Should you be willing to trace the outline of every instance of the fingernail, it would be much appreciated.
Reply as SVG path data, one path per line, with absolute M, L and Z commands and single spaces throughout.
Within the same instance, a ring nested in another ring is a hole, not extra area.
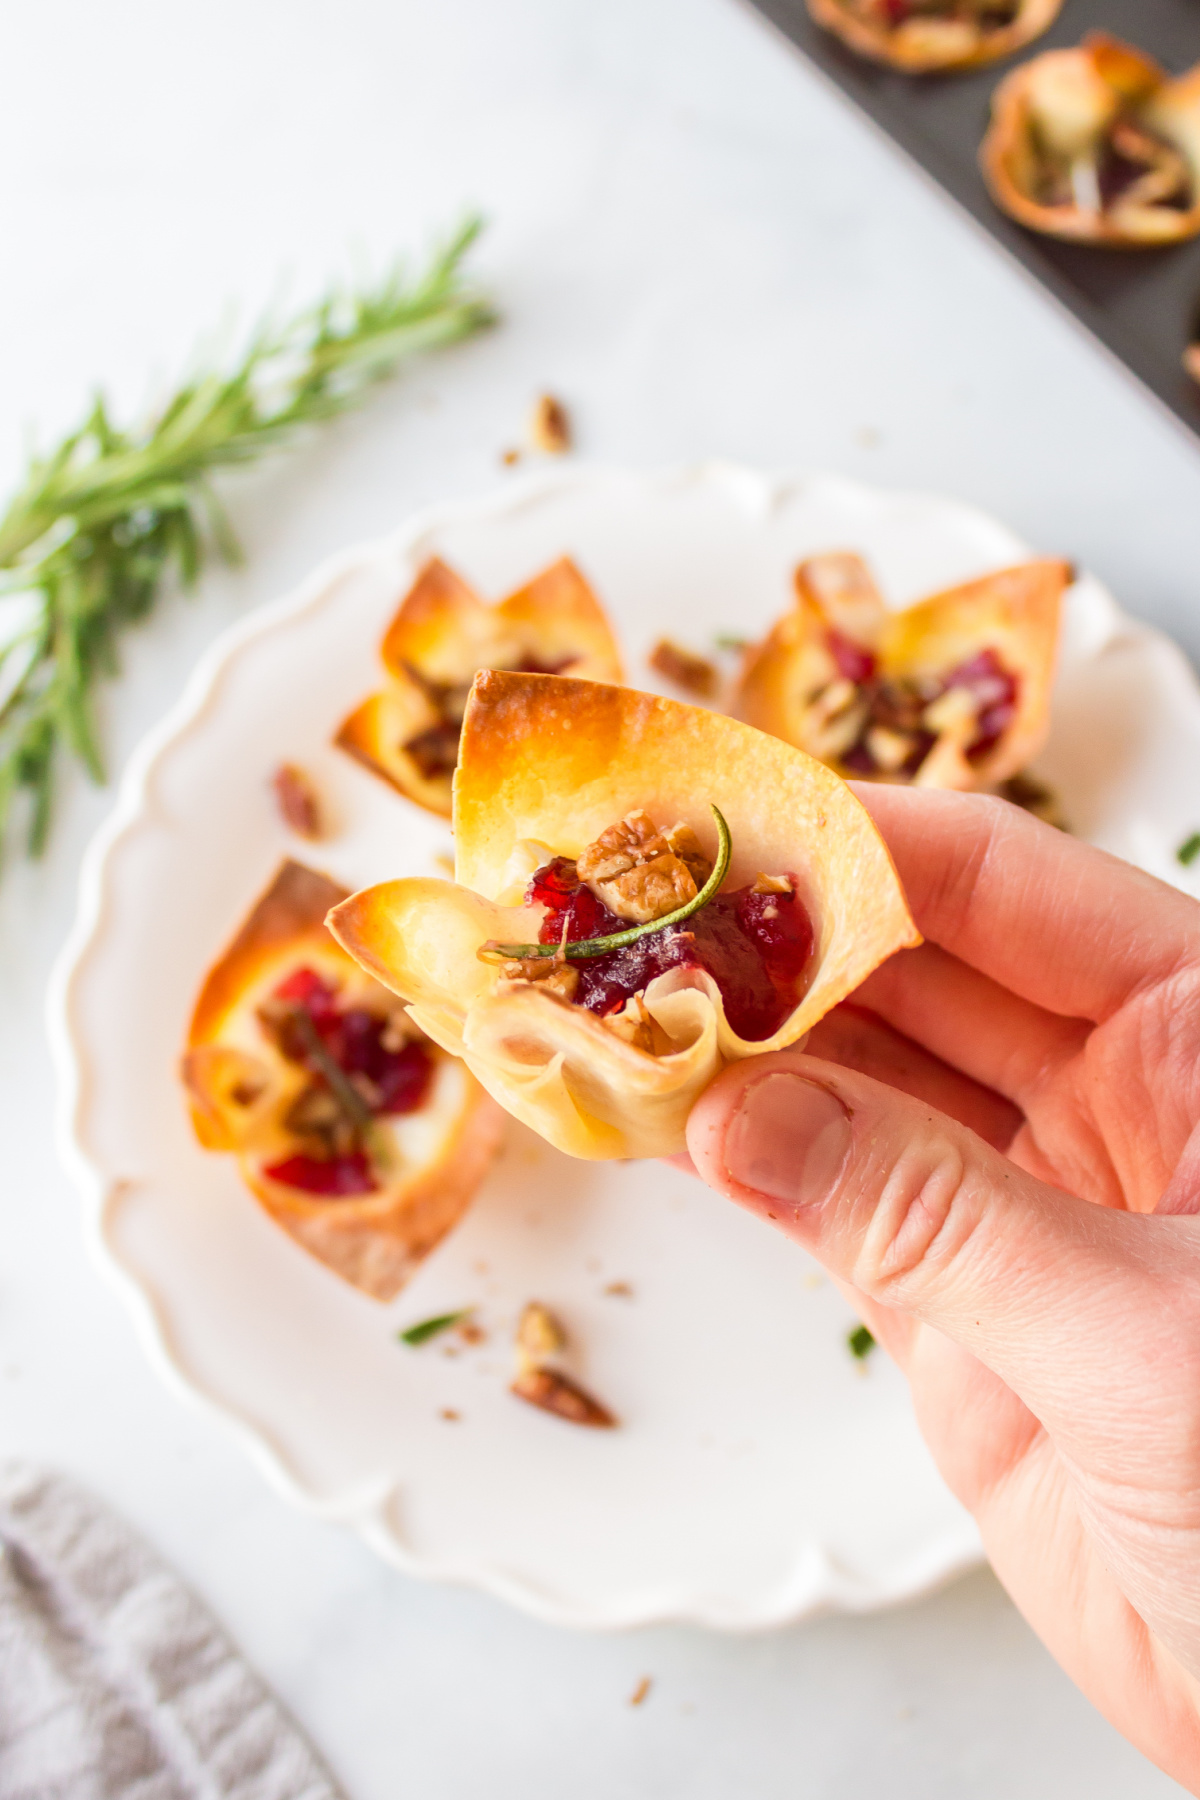
M 737 1184 L 792 1208 L 814 1204 L 825 1196 L 839 1176 L 852 1143 L 848 1110 L 829 1089 L 792 1072 L 771 1072 L 748 1086 L 724 1139 L 724 1158 L 727 1172 Z

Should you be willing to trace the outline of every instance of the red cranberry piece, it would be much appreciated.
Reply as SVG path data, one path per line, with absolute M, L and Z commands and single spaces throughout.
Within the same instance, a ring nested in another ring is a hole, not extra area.
M 773 981 L 795 997 L 798 981 L 808 964 L 813 945 L 813 928 L 805 908 L 798 902 L 794 891 L 789 894 L 758 893 L 751 889 L 742 891 L 737 897 L 736 917 L 743 933 L 754 942 Z
M 368 1078 L 380 1096 L 371 1109 L 376 1114 L 400 1115 L 415 1111 L 426 1099 L 434 1073 L 433 1058 L 427 1046 L 419 1041 L 412 1041 L 393 1051 L 384 1048 L 382 1040 L 388 1023 L 385 1019 L 364 1009 L 353 1008 L 338 1016 L 336 1030 L 326 1043 L 341 1068 L 348 1074 L 360 1074 Z
M 304 1007 L 319 1026 L 323 1020 L 336 1016 L 336 989 L 311 967 L 302 966 L 291 973 L 273 992 L 273 999 Z
M 1005 667 L 996 651 L 989 647 L 955 668 L 945 678 L 945 689 L 964 687 L 971 691 L 977 705 L 977 730 L 967 753 L 970 758 L 977 759 L 991 750 L 1011 724 L 1016 714 L 1019 688 L 1019 678 Z
M 374 1078 L 380 1090 L 380 1100 L 377 1110 L 380 1114 L 394 1116 L 409 1114 L 419 1109 L 428 1096 L 434 1073 L 434 1058 L 424 1043 L 414 1041 L 407 1044 L 398 1052 L 383 1052 L 383 1062 Z
M 873 678 L 876 672 L 876 658 L 870 650 L 830 627 L 826 633 L 827 646 L 834 659 L 839 674 L 857 685 L 861 685 Z
M 304 1155 L 294 1155 L 266 1168 L 264 1172 L 268 1178 L 301 1191 L 328 1198 L 338 1198 L 369 1194 L 376 1191 L 378 1186 L 365 1153 L 356 1152 L 324 1160 Z

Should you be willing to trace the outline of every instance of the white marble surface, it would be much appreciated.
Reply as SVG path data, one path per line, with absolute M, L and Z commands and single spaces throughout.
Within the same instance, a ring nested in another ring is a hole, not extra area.
M 212 0 L 203 8 L 156 0 L 63 1 L 4 14 L 0 166 L 5 172 L 5 278 L 0 293 L 0 481 L 15 476 L 26 425 L 48 433 L 69 423 L 98 376 L 132 406 L 234 301 L 259 306 L 288 271 L 297 296 L 357 256 L 376 262 L 472 199 L 495 220 L 479 260 L 507 315 L 499 331 L 420 369 L 304 454 L 243 480 L 230 496 L 250 555 L 244 572 L 215 575 L 135 637 L 103 709 L 114 768 L 177 692 L 198 652 L 226 622 L 288 587 L 325 553 L 390 525 L 423 500 L 503 482 L 497 452 L 517 437 L 531 395 L 551 385 L 572 405 L 583 455 L 640 465 L 718 453 L 766 464 L 824 465 L 878 481 L 940 489 L 986 504 L 1041 547 L 1086 559 L 1129 606 L 1200 649 L 1200 458 L 1198 447 L 752 14 L 730 0 L 346 0 Z M 542 1793 L 649 1800 L 860 1796 L 1147 1800 L 1179 1791 L 1119 1742 L 1061 1677 L 985 1573 L 885 1618 L 832 1620 L 748 1641 L 673 1629 L 602 1639 L 544 1629 L 470 1593 L 428 1589 L 383 1571 L 355 1541 L 285 1509 L 216 1427 L 180 1408 L 144 1367 L 126 1319 L 84 1258 L 72 1193 L 50 1148 L 52 1090 L 40 1019 L 46 972 L 71 916 L 77 860 L 108 799 L 69 778 L 51 854 L 35 870 L 13 865 L 0 891 L 0 1209 L 0 1444 L 77 1471 L 125 1510 L 206 1596 L 311 1733 L 354 1800 Z M 655 1677 L 644 1707 L 626 1705 L 642 1674 Z

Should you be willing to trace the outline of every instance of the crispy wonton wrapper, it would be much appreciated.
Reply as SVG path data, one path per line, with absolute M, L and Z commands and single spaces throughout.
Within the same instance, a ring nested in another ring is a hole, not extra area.
M 323 922 L 330 908 L 347 898 L 344 888 L 295 862 L 286 862 L 205 980 L 192 1017 L 182 1069 L 198 1140 L 208 1149 L 235 1153 L 245 1180 L 268 1214 L 303 1247 L 336 1273 L 375 1299 L 388 1300 L 461 1217 L 500 1144 L 504 1116 L 460 1062 L 432 1047 L 435 1069 L 431 1093 L 415 1112 L 377 1121 L 389 1139 L 395 1166 L 385 1186 L 370 1194 L 336 1197 L 312 1194 L 281 1184 L 264 1173 L 297 1147 L 283 1119 L 307 1081 L 303 1072 L 281 1055 L 257 1023 L 256 1010 L 292 971 L 306 966 L 337 986 L 349 1002 L 379 1012 L 393 1002 L 332 939 Z
M 898 780 L 902 777 L 846 770 L 838 759 L 836 722 L 824 704 L 838 672 L 826 640 L 830 628 L 875 655 L 881 677 L 937 677 L 990 648 L 1019 682 L 1014 718 L 992 747 L 975 761 L 964 755 L 963 737 L 971 723 L 953 720 L 939 737 L 912 779 L 914 784 L 965 790 L 991 788 L 1019 772 L 1042 747 L 1049 728 L 1049 705 L 1063 591 L 1074 576 L 1069 563 L 1040 558 L 942 592 L 898 612 L 889 611 L 864 562 L 854 553 L 827 553 L 799 564 L 794 576 L 797 604 L 748 655 L 733 711 L 762 730 L 791 743 L 853 778 Z
M 455 803 L 456 872 L 462 885 L 412 878 L 369 888 L 333 910 L 330 929 L 364 967 L 410 1002 L 410 1014 L 434 1040 L 460 1056 L 501 1104 L 561 1150 L 589 1160 L 657 1156 L 681 1151 L 690 1107 L 727 1062 L 792 1045 L 894 950 L 919 941 L 888 851 L 861 804 L 836 776 L 796 750 L 716 713 L 633 691 L 554 677 L 487 672 L 477 678 L 467 713 Z M 664 829 L 683 820 L 712 854 L 716 836 L 709 801 L 721 808 L 732 835 L 731 888 L 753 883 L 759 872 L 793 874 L 816 937 L 807 988 L 782 1028 L 766 1042 L 745 1042 L 732 1032 L 713 978 L 699 969 L 675 969 L 650 981 L 643 999 L 664 1049 L 653 1055 L 622 1038 L 595 1014 L 526 985 L 506 984 L 476 953 L 487 940 L 535 940 L 543 910 L 522 905 L 528 876 L 554 853 L 575 857 L 606 828 L 641 807 Z
M 1174 80 L 1151 58 L 1103 32 L 1093 32 L 1076 48 L 1045 52 L 1009 73 L 993 96 L 991 122 L 980 151 L 981 167 L 995 201 L 1013 218 L 1034 231 L 1069 240 L 1132 248 L 1166 244 L 1191 237 L 1200 231 L 1200 65 Z M 1125 147 L 1135 151 L 1134 173 L 1106 204 L 1103 167 L 1114 125 L 1129 133 Z M 1061 200 L 1046 199 L 1044 187 L 1050 167 L 1057 168 L 1066 188 Z M 1182 204 L 1178 187 L 1181 174 L 1186 178 Z
M 846 45 L 860 55 L 912 74 L 974 67 L 1008 56 L 1044 34 L 1061 9 L 1062 0 L 1019 0 L 1013 20 L 991 28 L 981 19 L 961 16 L 970 9 L 961 9 L 958 17 L 918 12 L 893 24 L 884 6 L 870 6 L 855 0 L 807 0 L 813 21 L 837 35 Z
M 335 742 L 421 807 L 449 818 L 452 808 L 452 768 L 429 770 L 406 747 L 444 720 L 437 696 L 445 691 L 450 708 L 463 705 L 473 676 L 483 667 L 537 667 L 596 681 L 619 683 L 623 678 L 620 654 L 607 616 L 584 576 L 566 556 L 498 603 L 489 606 L 452 569 L 435 557 L 424 565 L 389 626 L 380 650 L 389 679 L 387 687 L 364 702 L 340 726 Z

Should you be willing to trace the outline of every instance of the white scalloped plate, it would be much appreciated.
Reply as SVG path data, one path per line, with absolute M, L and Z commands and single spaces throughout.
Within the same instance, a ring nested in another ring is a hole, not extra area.
M 512 1125 L 504 1155 L 465 1221 L 392 1306 L 381 1307 L 339 1283 L 273 1227 L 242 1188 L 230 1159 L 204 1154 L 193 1140 L 173 1072 L 197 981 L 284 854 L 306 855 L 350 886 L 404 873 L 434 873 L 448 833 L 328 745 L 335 723 L 377 680 L 375 645 L 418 563 L 435 550 L 495 597 L 565 551 L 578 559 L 615 617 L 635 683 L 652 686 L 644 656 L 663 632 L 702 646 L 720 629 L 754 636 L 788 603 L 790 569 L 799 556 L 832 546 L 862 549 L 896 603 L 1024 556 L 1027 547 L 987 516 L 946 500 L 880 492 L 828 477 L 774 477 L 714 465 L 661 475 L 573 472 L 423 515 L 389 540 L 351 552 L 225 636 L 203 661 L 180 702 L 131 761 L 114 815 L 86 859 L 80 919 L 53 986 L 52 1028 L 61 1075 L 63 1150 L 86 1195 L 95 1248 L 127 1298 L 155 1364 L 178 1389 L 233 1424 L 268 1475 L 292 1500 L 351 1524 L 392 1563 L 417 1574 L 474 1583 L 552 1621 L 611 1627 L 680 1617 L 730 1629 L 769 1626 L 826 1608 L 870 1609 L 916 1593 L 980 1557 L 976 1528 L 944 1488 L 918 1435 L 902 1378 L 881 1356 L 862 1369 L 846 1353 L 850 1311 L 800 1251 L 686 1178 L 658 1165 L 578 1165 Z M 1186 886 L 1172 850 L 1198 822 L 1187 776 L 1200 754 L 1200 697 L 1180 654 L 1163 638 L 1124 619 L 1098 583 L 1085 576 L 1071 592 L 1053 741 L 1043 762 L 1078 830 Z M 522 1407 L 505 1392 L 513 1319 L 537 1295 L 568 1321 L 582 1377 L 622 1418 L 620 1431 L 589 1434 Z M 270 805 L 266 777 L 285 758 L 313 772 L 336 828 L 314 851 L 290 838 Z M 398 1346 L 398 1325 L 473 1302 L 490 1337 L 478 1348 Z

